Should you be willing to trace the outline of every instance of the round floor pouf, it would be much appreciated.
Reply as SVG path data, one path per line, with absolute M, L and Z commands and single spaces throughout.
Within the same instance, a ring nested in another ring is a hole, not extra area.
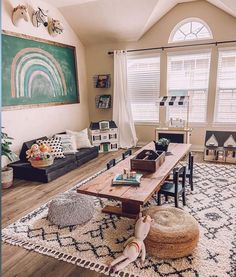
M 61 227 L 82 224 L 88 221 L 92 218 L 95 211 L 94 203 L 93 198 L 85 195 L 80 194 L 76 192 L 69 192 L 60 195 L 56 198 L 51 201 L 49 205 L 48 214 L 48 218 L 52 223 L 60 226 Z
M 149 234 L 145 240 L 145 244 L 148 255 L 149 254 L 159 258 L 177 258 L 186 256 L 192 253 L 194 249 L 197 245 L 199 238 L 199 229 L 197 221 L 187 212 L 178 208 L 161 206 L 162 207 L 152 207 L 148 209 L 143 213 L 146 215 L 150 215 L 154 221 L 151 226 Z

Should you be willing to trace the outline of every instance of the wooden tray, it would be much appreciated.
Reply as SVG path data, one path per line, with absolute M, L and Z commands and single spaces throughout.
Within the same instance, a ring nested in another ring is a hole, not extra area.
M 142 171 L 155 172 L 162 164 L 165 160 L 165 151 L 159 151 L 147 150 L 149 149 L 141 151 L 137 156 L 136 156 L 130 160 L 131 162 L 131 170 L 135 170 L 135 171 L 139 170 Z

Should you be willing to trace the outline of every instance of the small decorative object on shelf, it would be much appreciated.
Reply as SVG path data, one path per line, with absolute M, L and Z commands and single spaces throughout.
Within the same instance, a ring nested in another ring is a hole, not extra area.
M 124 170 L 123 174 L 120 174 L 116 175 L 112 181 L 112 185 L 115 186 L 119 185 L 130 186 L 139 186 L 141 178 L 144 175 L 134 172 L 136 171 L 132 171 L 124 169 Z
M 32 166 L 38 168 L 45 167 L 49 166 L 53 164 L 54 159 L 51 153 L 50 154 L 51 150 L 49 146 L 45 144 L 41 144 L 40 146 L 37 144 L 33 144 L 30 149 L 26 151 L 26 155 Z
M 159 151 L 147 150 L 143 150 L 136 156 L 130 160 L 131 164 L 131 170 L 136 170 L 145 171 L 154 172 L 162 165 L 165 160 L 165 151 Z
M 101 75 L 95 75 L 94 78 L 95 87 L 98 88 L 109 88 L 110 86 L 110 74 L 105 74 Z
M 165 138 L 163 138 L 159 139 L 156 143 L 156 141 L 152 141 L 155 143 L 155 149 L 158 151 L 166 151 L 168 150 L 168 146 L 170 142 L 169 140 Z
M 96 107 L 102 109 L 106 109 L 111 108 L 111 95 L 97 95 L 95 99 L 96 105 Z
M 98 122 L 91 122 L 89 130 L 89 134 L 90 140 L 93 146 L 98 146 L 99 148 L 99 153 L 114 151 L 118 151 L 118 130 L 117 126 L 114 121 L 110 121 L 105 120 Z

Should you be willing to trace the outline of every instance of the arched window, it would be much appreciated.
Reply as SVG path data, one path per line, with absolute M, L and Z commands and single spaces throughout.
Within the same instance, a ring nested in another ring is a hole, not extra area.
M 187 18 L 177 24 L 172 31 L 169 38 L 169 43 L 174 42 L 191 41 L 196 40 L 211 39 L 213 38 L 212 33 L 208 25 L 202 20 L 198 18 Z

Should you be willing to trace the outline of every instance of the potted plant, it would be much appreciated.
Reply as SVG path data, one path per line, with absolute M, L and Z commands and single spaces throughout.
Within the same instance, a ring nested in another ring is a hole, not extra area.
M 7 166 L 9 163 L 9 161 L 14 161 L 16 158 L 16 154 L 11 151 L 10 147 L 12 143 L 13 138 L 9 137 L 8 134 L 2 131 L 1 134 L 1 164 L 2 168 L 1 175 L 2 188 L 7 188 L 13 185 L 13 170 L 12 168 Z
M 160 138 L 157 142 L 155 141 L 154 140 L 155 146 L 156 151 L 164 151 L 166 152 L 168 148 L 168 146 L 170 142 L 171 141 L 165 138 L 161 138 L 161 140 Z

